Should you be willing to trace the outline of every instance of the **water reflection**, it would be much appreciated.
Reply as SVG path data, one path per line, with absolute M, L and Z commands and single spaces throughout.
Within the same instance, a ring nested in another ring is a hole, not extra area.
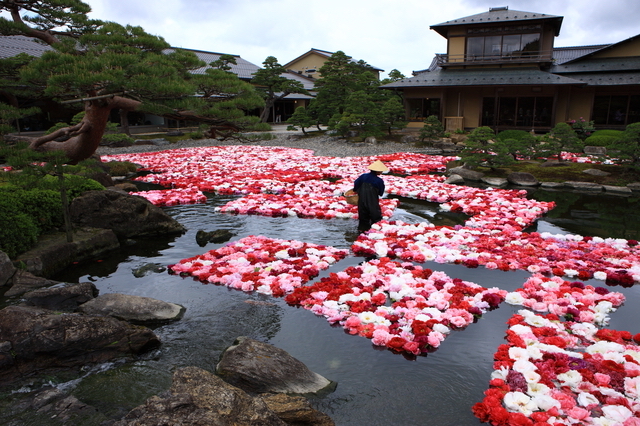
M 517 309 L 506 305 L 488 313 L 465 330 L 453 332 L 437 351 L 410 361 L 399 355 L 372 345 L 370 340 L 348 334 L 304 309 L 287 306 L 282 300 L 243 292 L 163 273 L 151 273 L 136 279 L 131 271 L 145 263 L 171 264 L 221 246 L 212 243 L 199 247 L 195 237 L 198 230 L 228 229 L 235 233 L 234 240 L 253 235 L 296 240 L 348 248 L 358 235 L 356 221 L 347 219 L 326 220 L 248 216 L 215 213 L 213 208 L 237 197 L 211 197 L 207 204 L 170 207 L 165 210 L 187 227 L 187 233 L 177 237 L 138 242 L 99 262 L 73 266 L 55 279 L 72 282 L 93 280 L 101 293 L 119 292 L 157 298 L 187 306 L 183 320 L 155 329 L 164 344 L 160 349 L 137 362 L 119 366 L 81 380 L 73 392 L 76 397 L 99 408 L 108 417 L 118 417 L 150 396 L 165 391 L 170 385 L 172 372 L 177 368 L 192 365 L 213 371 L 223 350 L 241 335 L 268 342 L 286 351 L 338 385 L 334 392 L 311 401 L 315 407 L 328 413 L 338 425 L 371 425 L 471 425 L 480 423 L 471 413 L 471 406 L 482 399 L 492 370 L 493 353 L 504 340 L 505 323 Z M 558 207 L 531 229 L 543 232 L 622 237 L 637 235 L 640 228 L 635 198 L 536 190 L 530 196 L 540 200 L 557 202 Z M 521 286 L 530 275 L 523 271 L 507 272 L 427 262 L 421 266 L 488 287 L 498 287 L 511 291 Z M 460 225 L 467 218 L 462 214 L 440 212 L 436 203 L 401 198 L 401 205 L 392 218 L 411 223 L 427 220 L 437 225 Z M 635 307 L 640 303 L 640 289 L 636 286 L 628 289 L 614 288 L 627 296 L 627 302 L 612 315 L 611 328 L 640 333 Z M 318 279 L 362 262 L 363 258 L 347 257 L 321 273 Z

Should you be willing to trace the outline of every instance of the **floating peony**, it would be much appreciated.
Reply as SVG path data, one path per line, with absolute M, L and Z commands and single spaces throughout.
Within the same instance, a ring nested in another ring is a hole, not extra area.
M 344 197 L 326 196 L 316 196 L 308 195 L 304 197 L 290 195 L 260 194 L 253 194 L 229 202 L 223 206 L 214 208 L 218 212 L 238 214 L 252 214 L 275 217 L 291 217 L 327 219 L 340 218 L 358 218 L 357 207 L 347 204 Z M 384 219 L 391 217 L 399 202 L 395 199 L 381 199 L 380 204 Z
M 571 321 L 604 325 L 608 323 L 610 313 L 615 311 L 624 301 L 624 294 L 617 292 L 610 292 L 607 288 L 585 285 L 578 281 L 570 282 L 557 277 L 546 277 L 536 274 L 524 283 L 523 287 L 507 295 L 506 302 L 513 305 L 523 306 L 538 312 L 544 313 L 548 312 Z
M 450 278 L 442 272 L 436 272 L 406 263 L 400 263 L 384 258 L 366 262 L 360 266 L 347 268 L 344 272 L 333 273 L 310 286 L 298 288 L 284 298 L 289 304 L 302 307 L 327 318 L 330 323 L 338 323 L 351 333 L 372 339 L 374 345 L 386 347 L 394 351 L 419 355 L 439 347 L 451 330 L 463 329 L 488 310 L 495 308 L 503 301 L 507 292 L 496 288 L 488 289 L 473 283 Z
M 553 235 L 546 233 L 527 233 L 509 226 L 489 231 L 472 227 L 437 227 L 429 223 L 407 224 L 400 221 L 383 222 L 372 225 L 372 230 L 358 237 L 352 246 L 352 251 L 357 255 L 366 257 L 376 255 L 417 262 L 434 261 L 440 263 L 456 263 L 471 267 L 484 266 L 491 269 L 512 270 L 518 269 L 560 276 L 576 277 L 582 280 L 594 278 L 604 280 L 610 285 L 630 286 L 640 280 L 640 248 L 635 240 L 607 239 L 574 235 Z
M 153 204 L 159 206 L 171 206 L 185 204 L 189 204 L 206 203 L 207 197 L 197 188 L 192 187 L 190 188 L 181 188 L 162 190 L 155 190 L 134 192 L 130 192 L 128 194 L 140 196 L 148 200 Z
M 598 329 L 590 323 L 574 322 L 560 322 L 556 314 L 543 315 L 521 310 L 508 321 L 507 344 L 500 345 L 494 356 L 494 371 L 491 376 L 490 387 L 485 393 L 485 399 L 473 406 L 473 412 L 481 421 L 495 425 L 611 425 L 634 426 L 640 425 L 640 349 L 638 345 L 640 335 L 632 336 L 629 332 L 603 329 Z
M 265 294 L 280 297 L 294 290 L 318 275 L 320 271 L 326 269 L 331 265 L 347 256 L 348 251 L 320 245 L 288 240 L 273 239 L 262 236 L 250 236 L 228 244 L 221 248 L 190 258 L 182 260 L 178 263 L 167 267 L 170 273 L 193 277 L 204 283 L 218 284 L 249 292 L 254 291 Z

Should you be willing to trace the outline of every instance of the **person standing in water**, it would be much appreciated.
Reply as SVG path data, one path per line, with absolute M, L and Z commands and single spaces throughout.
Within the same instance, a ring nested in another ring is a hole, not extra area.
M 382 216 L 379 199 L 384 193 L 385 187 L 384 181 L 378 176 L 389 169 L 378 159 L 368 167 L 370 173 L 364 173 L 355 180 L 353 191 L 358 194 L 358 213 L 359 219 L 358 232 L 365 232 L 369 230 L 372 224 L 382 220 Z

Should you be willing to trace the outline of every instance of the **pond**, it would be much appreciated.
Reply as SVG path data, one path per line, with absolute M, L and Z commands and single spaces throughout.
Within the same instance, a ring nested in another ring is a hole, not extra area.
M 498 345 L 504 343 L 505 323 L 519 308 L 503 304 L 463 330 L 453 332 L 434 353 L 412 359 L 372 345 L 370 340 L 348 334 L 340 327 L 333 327 L 324 319 L 306 310 L 288 306 L 283 300 L 259 294 L 250 294 L 165 273 L 151 273 L 137 279 L 132 271 L 147 263 L 171 264 L 221 246 L 215 243 L 200 248 L 195 237 L 197 230 L 227 229 L 234 233 L 233 240 L 252 235 L 297 240 L 348 249 L 357 236 L 355 219 L 322 220 L 221 214 L 212 211 L 235 197 L 214 196 L 205 204 L 169 207 L 165 210 L 188 228 L 188 232 L 178 237 L 139 241 L 107 257 L 72 267 L 54 278 L 63 282 L 94 282 L 102 294 L 116 292 L 151 297 L 184 305 L 187 311 L 181 321 L 154 329 L 163 342 L 159 349 L 132 363 L 109 364 L 87 372 L 86 376 L 58 384 L 68 387 L 76 397 L 100 410 L 95 425 L 106 418 L 118 418 L 148 398 L 169 389 L 173 370 L 180 367 L 196 365 L 213 372 L 221 354 L 238 336 L 246 336 L 269 343 L 286 351 L 303 362 L 312 370 L 335 382 L 337 386 L 334 392 L 311 400 L 313 406 L 331 416 L 337 425 L 480 425 L 471 412 L 472 405 L 482 400 L 492 372 L 493 355 Z M 529 230 L 611 237 L 638 238 L 640 227 L 637 198 L 536 190 L 529 195 L 540 200 L 557 202 L 558 206 Z M 509 291 L 519 288 L 531 274 L 524 271 L 502 271 L 427 262 L 422 267 L 443 271 L 451 277 L 471 281 L 486 287 L 499 287 Z M 439 210 L 436 203 L 400 198 L 401 203 L 393 218 L 411 223 L 426 220 L 438 225 L 463 224 L 465 216 Z M 635 287 L 610 289 L 625 293 L 626 303 L 611 315 L 610 328 L 638 333 L 640 329 L 635 310 L 640 302 L 640 291 Z M 359 263 L 364 259 L 351 256 L 335 264 L 320 277 Z M 31 414 L 13 414 L 14 424 L 50 424 Z M 604 285 L 602 281 L 593 281 L 594 286 Z

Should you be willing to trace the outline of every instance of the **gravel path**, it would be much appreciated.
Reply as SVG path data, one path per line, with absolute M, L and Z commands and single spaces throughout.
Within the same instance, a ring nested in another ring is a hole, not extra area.
M 244 143 L 234 140 L 228 140 L 222 141 L 214 139 L 186 140 L 164 145 L 134 145 L 129 147 L 111 148 L 102 146 L 95 152 L 100 155 L 111 155 L 129 153 L 150 152 L 190 147 L 238 145 L 242 144 L 250 146 L 277 146 L 307 149 L 312 150 L 316 156 L 346 157 L 380 155 L 401 152 L 412 152 L 428 154 L 440 154 L 440 150 L 424 147 L 417 147 L 413 144 L 392 142 L 360 143 L 349 142 L 341 138 L 329 136 L 323 136 L 306 138 L 293 134 L 275 134 L 278 138 L 267 141 L 250 142 Z

